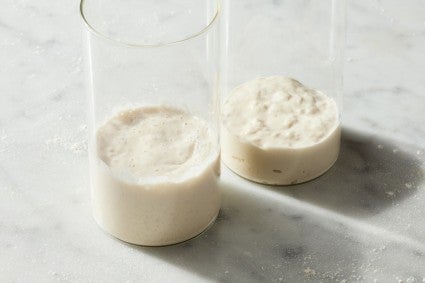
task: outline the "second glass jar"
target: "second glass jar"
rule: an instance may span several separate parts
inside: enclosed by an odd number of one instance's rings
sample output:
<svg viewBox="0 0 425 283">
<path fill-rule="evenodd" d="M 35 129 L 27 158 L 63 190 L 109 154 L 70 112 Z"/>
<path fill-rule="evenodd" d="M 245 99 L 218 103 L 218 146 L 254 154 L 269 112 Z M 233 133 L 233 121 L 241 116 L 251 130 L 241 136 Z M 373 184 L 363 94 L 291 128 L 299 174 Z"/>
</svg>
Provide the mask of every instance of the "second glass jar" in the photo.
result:
<svg viewBox="0 0 425 283">
<path fill-rule="evenodd" d="M 345 0 L 270 0 L 261 2 L 253 0 L 241 1 L 223 0 L 223 63 L 221 134 L 222 160 L 233 171 L 243 177 L 256 182 L 277 185 L 296 184 L 310 180 L 320 175 L 330 168 L 337 158 L 340 144 L 340 121 L 342 90 L 342 69 L 345 32 Z"/>
</svg>

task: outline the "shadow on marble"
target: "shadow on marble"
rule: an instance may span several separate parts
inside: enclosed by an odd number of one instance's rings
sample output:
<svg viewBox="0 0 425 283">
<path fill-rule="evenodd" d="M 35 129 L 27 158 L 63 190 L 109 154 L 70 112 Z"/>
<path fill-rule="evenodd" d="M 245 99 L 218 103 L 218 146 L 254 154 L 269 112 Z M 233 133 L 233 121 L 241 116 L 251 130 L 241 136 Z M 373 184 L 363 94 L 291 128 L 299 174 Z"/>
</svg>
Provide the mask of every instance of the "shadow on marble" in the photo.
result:
<svg viewBox="0 0 425 283">
<path fill-rule="evenodd" d="M 362 274 L 364 257 L 376 250 L 368 247 L 343 224 L 308 213 L 296 205 L 291 206 L 259 190 L 246 190 L 242 181 L 241 185 L 223 184 L 223 199 L 222 208 L 216 223 L 198 237 L 180 244 L 159 248 L 142 247 L 126 244 L 130 247 L 159 258 L 210 280 L 222 282 L 308 282 L 327 281 L 338 282 Z M 265 188 L 345 214 L 352 215 L 370 216 L 413 195 L 418 185 L 425 180 L 416 158 L 390 142 L 343 129 L 340 157 L 332 169 L 322 176 L 310 182 L 294 186 L 284 187 L 260 186 Z"/>
<path fill-rule="evenodd" d="M 130 247 L 152 255 L 211 280 L 222 282 L 283 282 L 299 282 L 312 280 L 320 273 L 321 279 L 326 279 L 327 271 L 334 280 L 346 278 L 346 274 L 350 274 L 362 258 L 360 244 L 348 235 L 345 227 L 332 224 L 322 224 L 323 220 L 317 220 L 311 215 L 307 215 L 296 207 L 289 207 L 275 199 L 265 196 L 261 191 L 247 194 L 242 187 L 226 184 L 223 188 L 223 199 L 222 208 L 216 222 L 206 231 L 196 238 L 180 244 L 158 248 L 141 247 L 128 244 Z"/>
<path fill-rule="evenodd" d="M 313 181 L 298 185 L 286 187 L 261 186 L 304 201 L 309 202 L 345 215 L 361 217 L 366 217 L 378 214 L 390 206 L 395 205 L 414 195 L 418 187 L 424 183 L 424 174 L 420 166 L 421 163 L 414 154 L 410 154 L 391 141 L 369 136 L 347 129 L 343 129 L 342 134 L 340 155 L 334 166 L 326 173 Z"/>
</svg>

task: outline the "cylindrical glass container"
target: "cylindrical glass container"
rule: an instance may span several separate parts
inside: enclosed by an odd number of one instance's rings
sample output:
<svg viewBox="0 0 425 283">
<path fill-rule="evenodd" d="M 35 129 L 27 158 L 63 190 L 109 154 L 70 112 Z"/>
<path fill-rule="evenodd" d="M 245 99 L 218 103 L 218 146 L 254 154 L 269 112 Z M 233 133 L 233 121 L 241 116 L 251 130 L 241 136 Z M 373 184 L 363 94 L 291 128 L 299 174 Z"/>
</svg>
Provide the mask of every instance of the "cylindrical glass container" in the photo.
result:
<svg viewBox="0 0 425 283">
<path fill-rule="evenodd" d="M 86 27 L 90 85 L 89 155 L 93 211 L 96 222 L 105 230 L 119 239 L 135 244 L 153 246 L 172 244 L 192 238 L 203 231 L 217 216 L 220 206 L 220 195 L 217 182 L 220 174 L 218 128 L 219 99 L 218 94 L 219 27 L 218 20 L 220 9 L 219 1 L 179 0 L 160 1 L 152 0 L 137 1 L 131 0 L 116 1 L 110 0 L 82 0 L 80 10 Z"/>
<path fill-rule="evenodd" d="M 342 69 L 345 34 L 345 0 L 269 0 L 260 2 L 253 0 L 239 1 L 223 0 L 223 63 L 221 137 L 222 159 L 229 168 L 243 177 L 261 183 L 280 185 L 295 184 L 310 180 L 320 175 L 330 168 L 337 158 L 340 144 L 340 122 L 342 87 Z"/>
</svg>

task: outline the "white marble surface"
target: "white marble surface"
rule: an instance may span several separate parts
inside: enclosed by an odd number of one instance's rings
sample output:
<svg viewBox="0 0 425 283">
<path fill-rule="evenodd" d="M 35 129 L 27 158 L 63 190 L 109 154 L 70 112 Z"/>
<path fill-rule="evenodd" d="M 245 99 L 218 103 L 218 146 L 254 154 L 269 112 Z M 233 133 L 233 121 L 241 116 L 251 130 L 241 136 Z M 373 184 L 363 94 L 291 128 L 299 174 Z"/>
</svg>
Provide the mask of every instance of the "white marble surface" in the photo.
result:
<svg viewBox="0 0 425 283">
<path fill-rule="evenodd" d="M 0 282 L 199 282 L 203 281 L 250 282 L 425 282 L 425 76 L 425 1 L 371 0 L 349 1 L 342 151 L 338 162 L 327 174 L 309 183 L 285 188 L 261 186 L 247 182 L 223 169 L 223 204 L 220 216 L 215 225 L 200 237 L 182 244 L 163 248 L 143 248 L 125 244 L 103 233 L 93 221 L 90 210 L 86 150 L 86 93 L 83 85 L 81 30 L 77 1 L 57 1 L 1 0 L 0 25 Z"/>
</svg>

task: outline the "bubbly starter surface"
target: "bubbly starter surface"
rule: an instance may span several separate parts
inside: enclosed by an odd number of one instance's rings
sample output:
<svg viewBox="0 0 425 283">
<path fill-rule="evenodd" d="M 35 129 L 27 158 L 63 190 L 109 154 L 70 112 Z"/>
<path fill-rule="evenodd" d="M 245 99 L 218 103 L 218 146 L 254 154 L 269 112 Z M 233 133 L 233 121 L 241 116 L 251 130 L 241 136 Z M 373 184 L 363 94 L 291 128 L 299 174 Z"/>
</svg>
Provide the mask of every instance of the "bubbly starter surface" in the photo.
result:
<svg viewBox="0 0 425 283">
<path fill-rule="evenodd" d="M 296 80 L 284 77 L 259 78 L 241 85 L 234 89 L 229 95 L 223 106 L 222 113 L 222 157 L 227 166 L 234 171 L 246 178 L 259 182 L 271 184 L 290 184 L 302 182 L 314 178 L 326 171 L 334 162 L 338 156 L 340 135 L 338 111 L 335 101 L 319 91 L 306 87 Z"/>
</svg>

